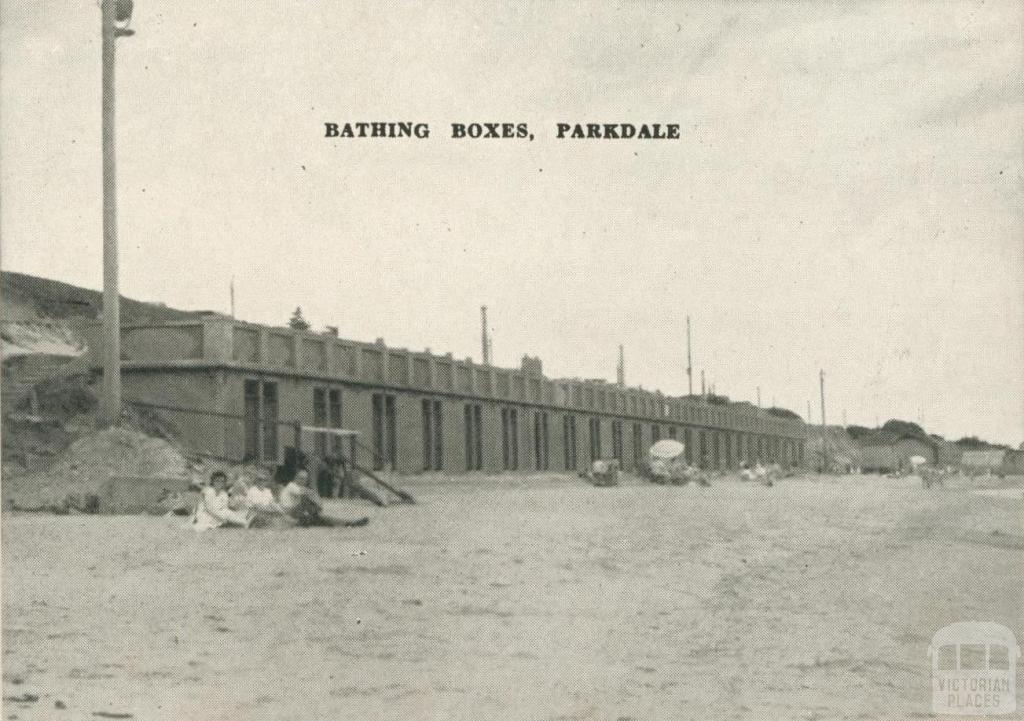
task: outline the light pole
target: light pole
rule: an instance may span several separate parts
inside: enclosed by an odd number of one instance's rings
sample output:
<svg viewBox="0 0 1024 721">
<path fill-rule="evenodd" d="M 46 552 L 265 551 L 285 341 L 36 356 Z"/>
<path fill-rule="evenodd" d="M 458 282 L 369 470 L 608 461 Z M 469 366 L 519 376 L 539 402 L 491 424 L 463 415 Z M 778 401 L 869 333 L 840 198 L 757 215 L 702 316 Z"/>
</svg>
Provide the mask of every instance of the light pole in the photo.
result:
<svg viewBox="0 0 1024 721">
<path fill-rule="evenodd" d="M 120 322 L 116 197 L 115 124 L 115 43 L 117 37 L 135 34 L 127 26 L 130 21 L 133 7 L 132 0 L 101 0 L 102 60 L 102 142 L 103 186 L 103 335 L 103 387 L 100 422 L 103 428 L 118 425 L 121 412 Z"/>
</svg>

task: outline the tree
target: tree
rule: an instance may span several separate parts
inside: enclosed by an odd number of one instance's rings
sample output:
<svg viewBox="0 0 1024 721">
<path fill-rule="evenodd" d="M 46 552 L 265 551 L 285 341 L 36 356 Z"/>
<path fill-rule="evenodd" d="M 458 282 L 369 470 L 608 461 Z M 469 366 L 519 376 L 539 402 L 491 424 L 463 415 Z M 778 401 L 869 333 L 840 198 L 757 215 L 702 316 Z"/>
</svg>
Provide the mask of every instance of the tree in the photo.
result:
<svg viewBox="0 0 1024 721">
<path fill-rule="evenodd" d="M 856 425 L 851 425 L 846 428 L 848 434 L 855 440 L 872 436 L 876 431 L 867 427 Z"/>
<path fill-rule="evenodd" d="M 895 419 L 890 419 L 883 425 L 881 430 L 896 435 L 907 435 L 920 438 L 926 437 L 924 430 L 917 423 Z"/>
<path fill-rule="evenodd" d="M 988 442 L 975 436 L 968 436 L 958 439 L 955 443 L 960 447 L 971 450 L 990 450 L 1005 449 L 1008 447 Z"/>
<path fill-rule="evenodd" d="M 301 307 L 296 307 L 288 323 L 289 327 L 296 330 L 307 331 L 310 329 L 310 325 L 303 316 Z"/>
</svg>

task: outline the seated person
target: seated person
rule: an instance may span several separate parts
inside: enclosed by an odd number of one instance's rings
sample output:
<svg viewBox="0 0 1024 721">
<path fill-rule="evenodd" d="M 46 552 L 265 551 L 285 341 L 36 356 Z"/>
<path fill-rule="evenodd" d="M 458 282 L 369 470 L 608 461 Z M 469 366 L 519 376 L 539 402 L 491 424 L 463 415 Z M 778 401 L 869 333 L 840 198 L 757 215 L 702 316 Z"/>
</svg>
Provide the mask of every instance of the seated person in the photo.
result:
<svg viewBox="0 0 1024 721">
<path fill-rule="evenodd" d="M 350 527 L 366 525 L 370 520 L 366 517 L 351 521 L 336 519 L 323 515 L 322 501 L 314 490 L 309 487 L 310 480 L 308 472 L 304 470 L 299 470 L 291 482 L 284 486 L 281 491 L 278 502 L 284 513 L 302 526 L 320 525 L 325 526 L 346 526 Z"/>
<path fill-rule="evenodd" d="M 227 491 L 227 476 L 225 472 L 218 470 L 213 473 L 210 478 L 210 484 L 202 488 L 200 499 L 193 517 L 193 526 L 197 532 L 220 527 L 239 527 L 248 528 L 252 521 L 251 513 L 234 510 L 229 507 L 229 497 Z"/>
<path fill-rule="evenodd" d="M 773 480 L 769 469 L 762 465 L 760 461 L 758 461 L 753 471 L 755 476 L 756 480 L 764 485 L 769 486 L 773 486 Z"/>
<path fill-rule="evenodd" d="M 301 525 L 314 525 L 318 523 L 321 517 L 322 509 L 322 502 L 318 495 L 309 486 L 309 476 L 307 471 L 300 469 L 296 473 L 293 479 L 282 488 L 280 492 L 279 505 L 285 514 L 293 518 Z"/>
<path fill-rule="evenodd" d="M 249 481 L 244 472 L 238 475 L 230 485 L 227 491 L 229 502 L 229 507 L 234 510 L 244 510 L 247 506 L 247 498 L 249 487 Z"/>
<path fill-rule="evenodd" d="M 251 509 L 263 513 L 270 513 L 283 514 L 284 511 L 276 499 L 270 486 L 268 478 L 263 473 L 258 473 L 253 476 L 252 482 L 248 487 L 246 494 L 246 505 Z"/>
</svg>

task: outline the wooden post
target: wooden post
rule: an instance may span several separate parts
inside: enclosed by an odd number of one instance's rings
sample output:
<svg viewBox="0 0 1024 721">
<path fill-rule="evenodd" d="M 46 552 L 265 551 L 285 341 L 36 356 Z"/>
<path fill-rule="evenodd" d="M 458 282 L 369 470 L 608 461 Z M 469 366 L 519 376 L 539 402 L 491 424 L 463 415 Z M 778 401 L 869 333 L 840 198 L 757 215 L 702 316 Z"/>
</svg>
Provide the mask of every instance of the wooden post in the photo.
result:
<svg viewBox="0 0 1024 721">
<path fill-rule="evenodd" d="M 301 423 L 297 421 L 293 423 L 294 443 L 296 458 L 296 463 L 301 469 L 302 451 L 302 438 Z"/>
<path fill-rule="evenodd" d="M 357 453 L 358 449 L 355 436 L 350 436 L 350 451 L 349 462 L 345 476 L 345 497 L 350 498 L 354 497 L 353 487 L 356 479 L 356 475 Z"/>
</svg>

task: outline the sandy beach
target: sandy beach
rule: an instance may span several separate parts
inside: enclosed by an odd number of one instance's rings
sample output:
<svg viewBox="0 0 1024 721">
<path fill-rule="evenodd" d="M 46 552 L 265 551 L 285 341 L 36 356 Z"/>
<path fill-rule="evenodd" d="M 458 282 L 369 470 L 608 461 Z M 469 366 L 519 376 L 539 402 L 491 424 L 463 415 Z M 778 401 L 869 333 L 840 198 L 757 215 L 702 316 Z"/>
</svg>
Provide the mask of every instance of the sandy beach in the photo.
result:
<svg viewBox="0 0 1024 721">
<path fill-rule="evenodd" d="M 707 489 L 631 485 L 597 489 L 570 478 L 427 478 L 409 485 L 420 503 L 381 510 L 345 500 L 329 502 L 337 516 L 371 515 L 371 525 L 360 529 L 191 532 L 179 518 L 3 515 L 3 681 L 4 719 L 94 719 L 103 714 L 140 719 L 520 719 L 527 720 L 923 718 L 930 715 L 928 644 L 934 631 L 955 620 L 988 620 L 1023 629 L 1020 579 L 1024 561 L 1024 503 L 1018 497 L 981 495 L 957 489 L 923 490 L 918 480 L 855 477 L 790 479 L 773 488 L 723 481 Z"/>
</svg>

